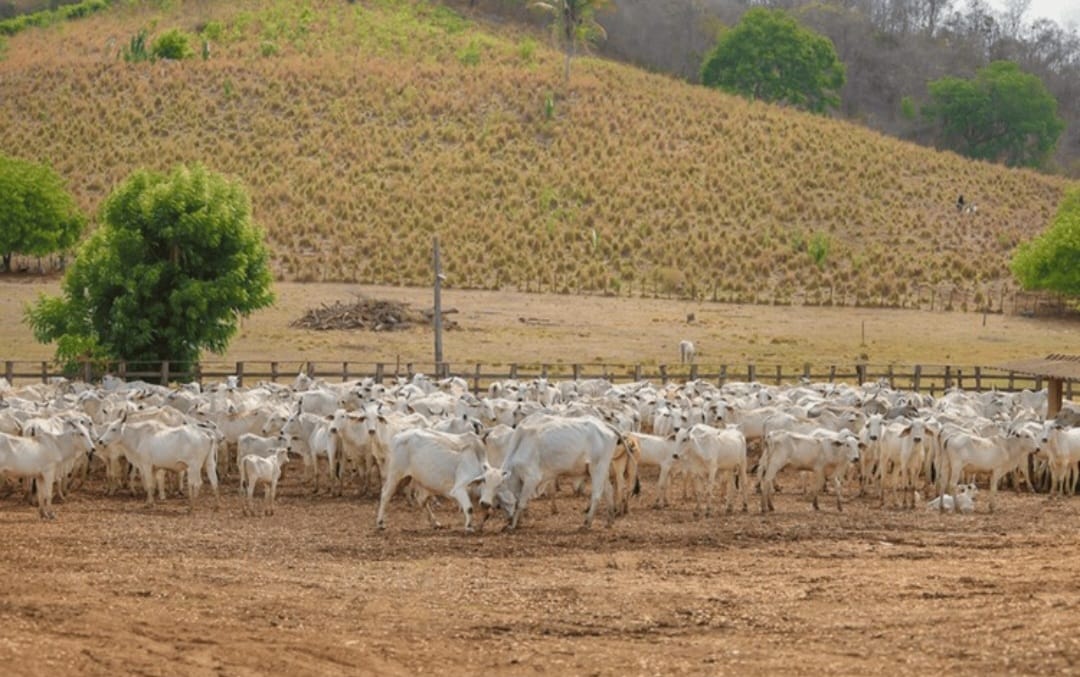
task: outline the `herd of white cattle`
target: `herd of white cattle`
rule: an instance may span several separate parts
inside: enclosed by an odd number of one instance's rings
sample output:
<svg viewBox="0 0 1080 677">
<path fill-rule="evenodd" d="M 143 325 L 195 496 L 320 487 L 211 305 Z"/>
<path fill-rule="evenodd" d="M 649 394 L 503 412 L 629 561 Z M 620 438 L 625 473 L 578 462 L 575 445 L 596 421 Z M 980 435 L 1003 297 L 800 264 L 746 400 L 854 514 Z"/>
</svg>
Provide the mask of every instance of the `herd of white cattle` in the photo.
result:
<svg viewBox="0 0 1080 677">
<path fill-rule="evenodd" d="M 35 497 L 41 518 L 53 519 L 52 497 L 83 485 L 89 472 L 104 468 L 106 494 L 141 489 L 148 505 L 165 498 L 174 472 L 194 508 L 205 475 L 218 497 L 219 476 L 238 475 L 246 513 L 271 514 L 283 465 L 298 457 L 313 493 L 350 491 L 365 495 L 374 486 L 380 493 L 375 526 L 385 529 L 388 506 L 400 492 L 402 505 L 424 506 L 432 525 L 438 526 L 432 505 L 437 496 L 454 500 L 463 511 L 465 530 L 479 529 L 491 514 L 505 514 L 507 530 L 516 528 L 531 500 L 548 494 L 553 504 L 560 480 L 589 495 L 585 527 L 602 508 L 609 523 L 627 511 L 644 467 L 656 467 L 655 507 L 666 507 L 672 480 L 682 477 L 683 496 L 694 495 L 696 515 L 713 513 L 717 484 L 722 478 L 726 511 L 731 512 L 737 499 L 746 511 L 755 471 L 762 513 L 772 511 L 777 475 L 785 469 L 807 472 L 814 510 L 827 487 L 842 511 L 844 485 L 885 505 L 971 512 L 978 481 L 989 487 L 989 511 L 994 511 L 996 489 L 1006 475 L 1031 489 L 1047 476 L 1052 493 L 1072 493 L 1080 460 L 1080 432 L 1073 409 L 1046 421 L 1046 392 L 948 392 L 939 398 L 890 388 L 885 384 L 804 383 L 785 387 L 733 381 L 720 387 L 706 382 L 614 384 L 604 379 L 552 382 L 545 379 L 496 382 L 479 398 L 460 377 L 435 380 L 420 374 L 385 385 L 368 379 L 338 383 L 315 381 L 301 373 L 291 386 L 267 383 L 241 388 L 235 378 L 201 389 L 196 383 L 173 388 L 106 377 L 100 386 L 68 381 L 14 388 L 0 379 L 0 474 L 9 485 L 8 495 Z M 263 484 L 265 504 L 257 511 L 253 494 Z M 937 497 L 924 504 L 922 493 Z"/>
</svg>

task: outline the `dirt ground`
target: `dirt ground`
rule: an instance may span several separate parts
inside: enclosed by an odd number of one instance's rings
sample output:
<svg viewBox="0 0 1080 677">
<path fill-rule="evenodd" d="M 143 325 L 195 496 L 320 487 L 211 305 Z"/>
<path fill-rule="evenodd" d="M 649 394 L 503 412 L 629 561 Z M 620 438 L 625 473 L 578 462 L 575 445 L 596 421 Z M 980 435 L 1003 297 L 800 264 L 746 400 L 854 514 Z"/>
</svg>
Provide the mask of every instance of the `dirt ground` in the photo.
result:
<svg viewBox="0 0 1080 677">
<path fill-rule="evenodd" d="M 504 533 L 495 517 L 479 535 L 464 534 L 459 509 L 444 502 L 438 511 L 445 529 L 432 530 L 422 512 L 397 498 L 390 507 L 386 532 L 374 530 L 375 498 L 312 496 L 289 466 L 273 517 L 243 517 L 234 482 L 226 483 L 218 511 L 205 492 L 192 515 L 179 497 L 148 510 L 130 494 L 106 498 L 97 479 L 57 506 L 58 520 L 45 523 L 15 495 L 0 501 L 0 665 L 6 675 L 332 675 L 498 674 L 502 675 L 857 674 L 1073 674 L 1080 659 L 1080 586 L 1076 581 L 1080 500 L 1002 493 L 997 513 L 987 513 L 984 491 L 974 516 L 880 509 L 873 498 L 854 499 L 838 514 L 830 497 L 816 514 L 792 477 L 784 479 L 774 514 L 762 517 L 753 494 L 749 512 L 695 519 L 690 500 L 663 510 L 652 510 L 653 484 L 647 475 L 642 498 L 611 527 L 579 528 L 585 500 L 563 492 L 556 515 L 539 500 L 516 533 Z"/>
</svg>

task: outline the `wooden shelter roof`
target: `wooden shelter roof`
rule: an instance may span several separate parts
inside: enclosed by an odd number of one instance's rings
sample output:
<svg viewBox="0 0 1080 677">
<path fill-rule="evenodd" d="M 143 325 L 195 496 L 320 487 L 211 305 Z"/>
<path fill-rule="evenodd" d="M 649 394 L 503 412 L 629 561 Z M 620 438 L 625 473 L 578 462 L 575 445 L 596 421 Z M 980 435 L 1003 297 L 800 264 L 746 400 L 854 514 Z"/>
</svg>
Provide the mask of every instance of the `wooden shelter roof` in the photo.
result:
<svg viewBox="0 0 1080 677">
<path fill-rule="evenodd" d="M 1074 381 L 1080 381 L 1080 355 L 1051 354 L 1044 358 L 1033 358 L 1014 361 L 999 365 L 1001 369 L 1050 378 Z"/>
</svg>

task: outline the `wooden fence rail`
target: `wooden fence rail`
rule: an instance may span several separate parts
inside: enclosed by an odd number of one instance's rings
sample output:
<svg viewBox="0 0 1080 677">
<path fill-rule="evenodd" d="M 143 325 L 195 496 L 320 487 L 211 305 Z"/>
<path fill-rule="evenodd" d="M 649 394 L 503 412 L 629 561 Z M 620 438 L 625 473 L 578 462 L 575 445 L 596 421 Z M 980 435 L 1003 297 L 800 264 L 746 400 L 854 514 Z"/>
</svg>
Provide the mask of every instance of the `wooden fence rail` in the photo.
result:
<svg viewBox="0 0 1080 677">
<path fill-rule="evenodd" d="M 262 381 L 292 383 L 301 371 L 313 378 L 342 382 L 369 377 L 382 384 L 421 373 L 437 378 L 461 377 L 475 394 L 484 393 L 493 382 L 506 379 L 530 380 L 536 378 L 567 380 L 605 379 L 615 383 L 646 381 L 661 383 L 701 380 L 721 386 L 732 381 L 753 381 L 773 385 L 795 384 L 801 382 L 861 383 L 883 381 L 893 388 L 938 395 L 953 387 L 977 391 L 996 389 L 1000 391 L 1041 390 L 1044 386 L 1043 378 L 989 367 L 945 365 L 872 365 L 861 363 L 841 365 L 720 364 L 709 365 L 542 364 L 517 364 L 501 365 L 397 362 L 393 363 L 323 362 L 299 360 L 179 363 L 85 363 L 72 374 L 47 361 L 4 361 L 4 378 L 12 385 L 28 382 L 47 383 L 59 377 L 97 383 L 107 373 L 125 380 L 144 380 L 157 383 L 220 382 L 233 375 L 241 385 Z M 1073 383 L 1066 382 L 1065 398 L 1073 399 Z"/>
</svg>

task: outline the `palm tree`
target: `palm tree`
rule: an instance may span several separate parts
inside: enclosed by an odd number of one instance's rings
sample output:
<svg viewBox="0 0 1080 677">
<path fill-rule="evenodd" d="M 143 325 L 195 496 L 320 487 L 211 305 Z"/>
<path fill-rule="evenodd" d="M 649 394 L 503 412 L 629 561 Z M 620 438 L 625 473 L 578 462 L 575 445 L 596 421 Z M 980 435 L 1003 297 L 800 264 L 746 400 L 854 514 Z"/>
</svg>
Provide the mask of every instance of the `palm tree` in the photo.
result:
<svg viewBox="0 0 1080 677">
<path fill-rule="evenodd" d="M 579 42 L 586 45 L 597 39 L 606 39 L 606 31 L 595 19 L 596 10 L 603 8 L 612 4 L 611 0 L 535 0 L 530 6 L 541 9 L 553 15 L 555 19 L 554 27 L 564 47 L 566 56 L 564 77 L 566 82 L 569 82 L 571 61 L 574 55 L 576 46 Z"/>
</svg>

